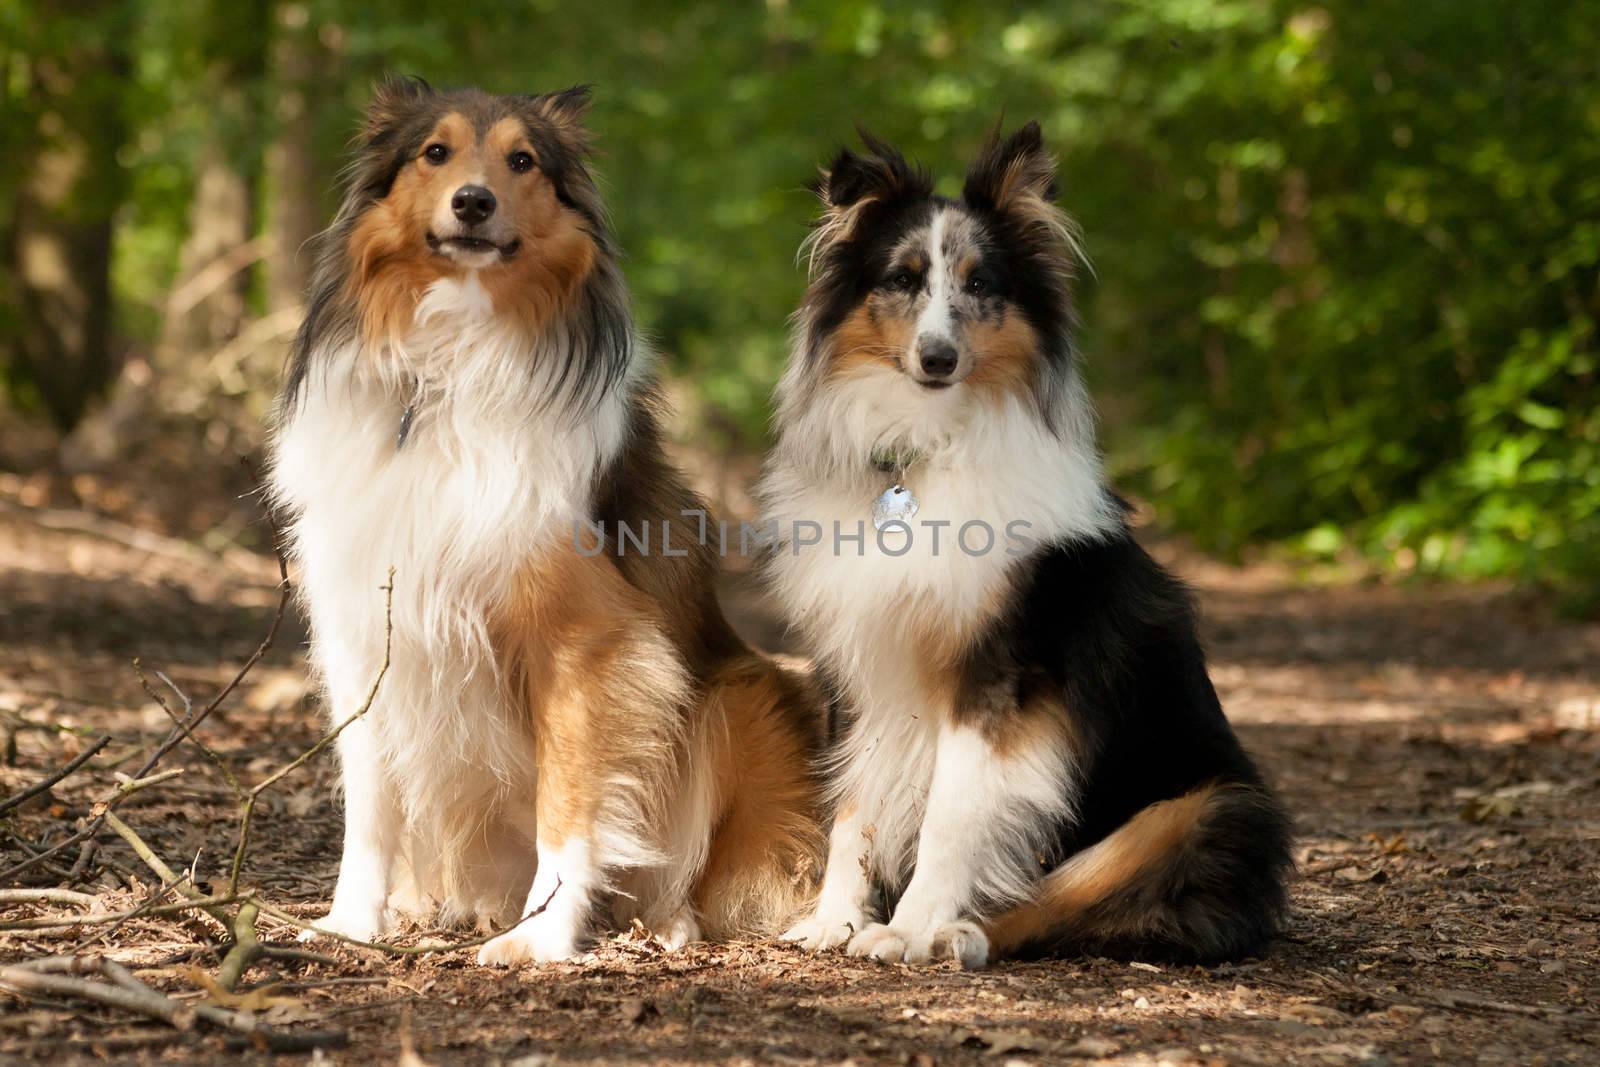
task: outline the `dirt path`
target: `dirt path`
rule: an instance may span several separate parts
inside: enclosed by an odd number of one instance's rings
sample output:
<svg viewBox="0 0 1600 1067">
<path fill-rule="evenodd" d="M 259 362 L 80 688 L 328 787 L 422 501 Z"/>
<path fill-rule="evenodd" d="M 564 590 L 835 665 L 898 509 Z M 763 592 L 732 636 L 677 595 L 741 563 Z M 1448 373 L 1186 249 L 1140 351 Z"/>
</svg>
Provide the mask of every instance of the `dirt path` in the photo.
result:
<svg viewBox="0 0 1600 1067">
<path fill-rule="evenodd" d="M 1600 626 L 1563 623 L 1505 594 L 1462 589 L 1300 588 L 1270 568 L 1229 569 L 1158 546 L 1200 588 L 1218 685 L 1233 718 L 1298 815 L 1300 867 L 1292 928 L 1267 958 L 1207 971 L 1083 959 L 1001 966 L 975 975 L 806 956 L 781 945 L 698 946 L 667 956 L 648 941 L 618 939 L 576 963 L 490 974 L 459 953 L 395 960 L 352 948 L 327 949 L 335 963 L 268 961 L 245 984 L 280 979 L 268 1017 L 349 1031 L 351 1046 L 322 1053 L 324 1063 L 396 1063 L 407 1040 L 424 1063 L 672 1062 L 885 1063 L 1575 1063 L 1600 1061 L 1600 1008 L 1594 989 L 1599 948 Z M 158 542 L 42 527 L 35 512 L 0 508 L 0 718 L 6 732 L 0 796 L 33 782 L 105 731 L 115 738 L 84 772 L 0 822 L 0 868 L 64 839 L 119 770 L 128 771 L 167 724 L 129 669 L 135 655 L 198 696 L 214 692 L 261 637 L 275 602 L 271 561 L 242 554 L 221 560 Z M 188 1032 L 55 998 L 22 1001 L 0 992 L 0 1062 L 203 1062 L 268 1060 L 202 1027 Z M 332 887 L 339 830 L 330 763 L 319 761 L 266 797 L 245 877 L 290 910 L 309 915 Z M 205 731 L 228 768 L 254 782 L 312 744 L 318 730 L 302 684 L 297 635 L 288 634 Z M 131 798 L 119 811 L 176 868 L 195 863 L 202 889 L 216 888 L 237 824 L 224 778 L 193 749 L 181 749 L 164 765 L 186 768 L 181 779 Z M 190 962 L 215 972 L 217 958 L 196 948 L 223 939 L 206 921 L 153 915 L 130 920 L 105 939 L 155 987 L 198 996 Z M 121 841 L 102 832 L 102 850 L 83 864 L 110 911 L 146 900 L 154 879 Z M 0 964 L 65 951 L 100 952 L 99 927 L 56 934 L 0 929 Z M 0 887 L 66 885 L 77 849 Z M 77 908 L 55 904 L 0 904 L 0 925 Z M 287 941 L 290 928 L 263 921 L 263 936 Z"/>
</svg>

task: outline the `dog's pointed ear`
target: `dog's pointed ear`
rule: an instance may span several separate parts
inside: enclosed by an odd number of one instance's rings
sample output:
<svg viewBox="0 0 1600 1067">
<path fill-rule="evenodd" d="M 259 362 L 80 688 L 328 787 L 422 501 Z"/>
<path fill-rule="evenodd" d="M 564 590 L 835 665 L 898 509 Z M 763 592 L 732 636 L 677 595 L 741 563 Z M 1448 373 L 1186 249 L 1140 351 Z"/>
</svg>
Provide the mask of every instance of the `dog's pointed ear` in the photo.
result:
<svg viewBox="0 0 1600 1067">
<path fill-rule="evenodd" d="M 1054 202 L 1058 193 L 1056 161 L 1046 148 L 1038 122 L 1031 121 L 1003 140 L 997 123 L 966 177 L 962 198 L 968 206 L 981 211 L 993 211 L 1012 218 L 1045 243 L 1041 247 L 1065 277 L 1080 267 L 1092 270 L 1083 249 L 1075 222 Z"/>
<path fill-rule="evenodd" d="M 534 101 L 539 112 L 551 121 L 562 127 L 575 127 L 582 124 L 593 103 L 592 87 L 588 85 L 577 85 L 566 89 L 537 96 Z"/>
<path fill-rule="evenodd" d="M 1030 121 L 1002 141 L 998 124 L 990 133 L 976 160 L 968 171 L 963 196 L 968 203 L 976 207 L 1005 212 L 1028 207 L 1030 201 L 1045 204 L 1053 203 L 1057 195 L 1056 162 L 1045 147 L 1040 126 L 1036 121 Z"/>
<path fill-rule="evenodd" d="M 842 147 L 828 166 L 822 168 L 813 188 L 829 211 L 851 210 L 866 200 L 883 201 L 928 188 L 927 178 L 910 165 L 898 150 L 864 129 L 859 129 L 858 133 L 867 151 L 864 155 Z"/>
<path fill-rule="evenodd" d="M 578 85 L 566 89 L 522 98 L 527 108 L 526 117 L 537 125 L 547 128 L 564 148 L 579 158 L 589 154 L 591 143 L 590 134 L 584 122 L 592 104 L 592 91 L 589 85 Z M 549 166 L 554 162 L 546 159 L 545 165 Z"/>
<path fill-rule="evenodd" d="M 864 155 L 843 147 L 820 172 L 818 179 L 810 186 L 822 202 L 823 212 L 808 242 L 813 271 L 820 257 L 831 248 L 851 238 L 866 213 L 906 197 L 931 195 L 931 181 L 926 173 L 908 163 L 901 152 L 862 128 L 858 132 L 867 151 Z"/>
<path fill-rule="evenodd" d="M 375 85 L 372 97 L 367 109 L 362 134 L 368 142 L 375 141 L 397 126 L 416 105 L 434 95 L 434 90 L 423 78 L 410 75 L 389 75 Z"/>
</svg>

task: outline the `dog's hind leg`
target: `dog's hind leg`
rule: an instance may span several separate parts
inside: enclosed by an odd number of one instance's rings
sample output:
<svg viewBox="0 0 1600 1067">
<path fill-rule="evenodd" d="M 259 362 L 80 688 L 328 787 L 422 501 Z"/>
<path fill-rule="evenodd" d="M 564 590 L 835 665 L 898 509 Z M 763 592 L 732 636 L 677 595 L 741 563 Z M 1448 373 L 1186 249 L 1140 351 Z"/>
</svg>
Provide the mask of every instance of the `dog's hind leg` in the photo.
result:
<svg viewBox="0 0 1600 1067">
<path fill-rule="evenodd" d="M 1258 950 L 1277 931 L 1286 907 L 1284 876 L 1291 867 L 1288 818 L 1272 794 L 1259 785 L 1207 784 L 1182 796 L 1148 805 L 1107 837 L 1075 855 L 1043 879 L 1034 898 L 984 922 L 993 959 L 1025 950 L 1085 951 L 1118 955 L 1149 954 L 1207 964 L 1239 957 Z"/>
</svg>

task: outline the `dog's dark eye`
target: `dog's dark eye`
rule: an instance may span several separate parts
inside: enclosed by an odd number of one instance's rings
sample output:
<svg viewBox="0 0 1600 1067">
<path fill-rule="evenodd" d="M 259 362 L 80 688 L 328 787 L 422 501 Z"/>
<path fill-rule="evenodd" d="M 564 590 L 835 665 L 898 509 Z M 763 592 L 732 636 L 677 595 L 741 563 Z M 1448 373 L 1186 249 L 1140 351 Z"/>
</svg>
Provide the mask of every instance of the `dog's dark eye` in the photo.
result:
<svg viewBox="0 0 1600 1067">
<path fill-rule="evenodd" d="M 987 279 L 980 275 L 974 274 L 967 279 L 964 287 L 967 292 L 974 295 L 981 294 L 989 290 L 990 287 Z"/>
<path fill-rule="evenodd" d="M 534 167 L 534 160 L 530 152 L 518 150 L 512 153 L 508 158 L 508 165 L 513 172 L 519 174 L 529 172 Z"/>
<path fill-rule="evenodd" d="M 450 156 L 450 148 L 442 143 L 434 143 L 427 146 L 424 151 L 424 157 L 431 163 L 435 165 L 443 164 Z"/>
<path fill-rule="evenodd" d="M 900 271 L 890 277 L 888 284 L 889 288 L 898 291 L 910 291 L 916 286 L 916 279 L 909 271 Z"/>
</svg>

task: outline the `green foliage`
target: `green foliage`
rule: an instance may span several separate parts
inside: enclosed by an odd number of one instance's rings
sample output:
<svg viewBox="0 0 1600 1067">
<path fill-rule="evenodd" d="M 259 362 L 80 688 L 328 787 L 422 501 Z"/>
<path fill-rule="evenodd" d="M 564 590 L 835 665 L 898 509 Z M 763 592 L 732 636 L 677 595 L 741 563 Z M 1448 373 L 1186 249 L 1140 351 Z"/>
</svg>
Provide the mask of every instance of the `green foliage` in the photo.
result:
<svg viewBox="0 0 1600 1067">
<path fill-rule="evenodd" d="M 767 393 L 784 359 L 786 319 L 804 284 L 793 257 L 814 208 L 802 185 L 861 121 L 927 162 L 953 192 L 960 168 L 994 120 L 1039 117 L 1062 158 L 1063 201 L 1082 220 L 1100 280 L 1084 284 L 1085 348 L 1119 475 L 1148 495 L 1163 519 L 1227 553 L 1261 541 L 1288 541 L 1311 553 L 1363 552 L 1402 570 L 1515 577 L 1600 596 L 1600 446 L 1595 321 L 1600 314 L 1600 25 L 1579 5 L 1547 0 L 1503 4 L 1424 0 L 1324 6 L 1280 0 L 1095 0 L 1047 5 L 770 0 L 764 4 L 459 0 L 451 5 L 307 0 L 271 5 L 271 27 L 303 27 L 317 43 L 326 91 L 313 104 L 327 188 L 372 79 L 388 69 L 511 92 L 594 83 L 593 126 L 642 321 L 707 406 L 709 422 L 751 447 L 763 439 Z M 199 132 L 213 112 L 215 64 L 228 63 L 256 105 L 257 124 L 228 132 L 241 160 L 259 161 L 278 135 L 273 42 L 228 32 L 228 6 L 209 0 L 136 3 L 135 67 L 125 100 L 133 132 L 112 154 L 133 176 L 120 220 L 115 278 L 124 335 L 148 339 L 176 267 Z M 0 27 L 29 27 L 24 49 L 64 48 L 44 5 L 0 0 Z M 27 156 L 29 109 L 18 106 L 0 127 L 10 158 Z M 9 86 L 28 57 L 10 51 L 3 62 Z"/>
<path fill-rule="evenodd" d="M 1100 235 L 1104 292 L 1095 354 L 1102 364 L 1127 352 L 1112 377 L 1144 400 L 1137 432 L 1123 435 L 1120 459 L 1168 518 L 1224 551 L 1265 539 L 1293 537 L 1315 553 L 1357 548 L 1403 570 L 1512 577 L 1564 585 L 1580 597 L 1600 592 L 1600 484 L 1595 321 L 1600 304 L 1600 84 L 1592 76 L 1597 27 L 1569 5 L 1371 4 L 1358 9 L 1174 3 L 1143 6 L 1172 33 L 1200 8 L 1215 17 L 1209 36 L 1183 39 L 1160 64 L 1131 67 L 1148 90 L 1118 94 L 1128 122 L 1104 122 L 1089 155 L 1127 167 L 1098 181 L 1165 190 L 1127 205 L 1142 214 L 1125 233 Z"/>
</svg>

